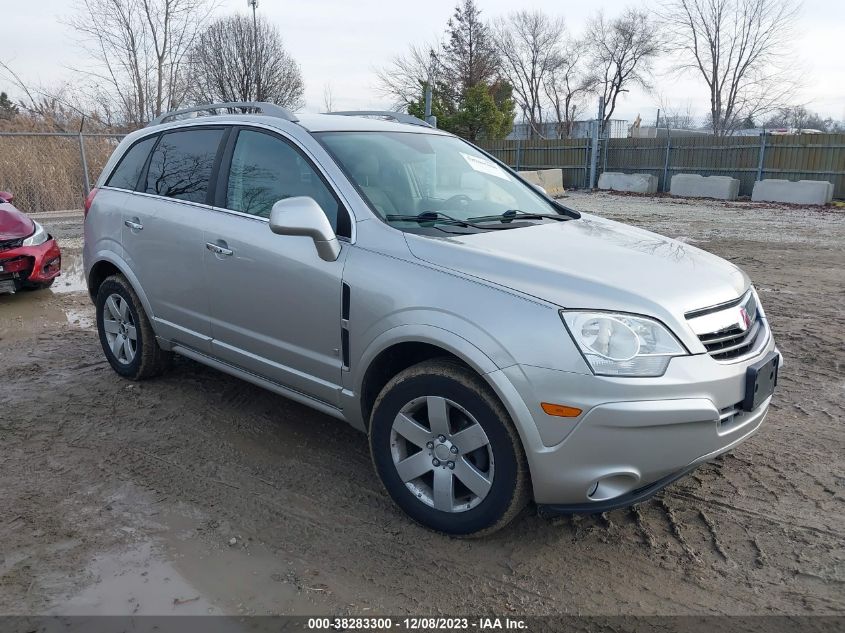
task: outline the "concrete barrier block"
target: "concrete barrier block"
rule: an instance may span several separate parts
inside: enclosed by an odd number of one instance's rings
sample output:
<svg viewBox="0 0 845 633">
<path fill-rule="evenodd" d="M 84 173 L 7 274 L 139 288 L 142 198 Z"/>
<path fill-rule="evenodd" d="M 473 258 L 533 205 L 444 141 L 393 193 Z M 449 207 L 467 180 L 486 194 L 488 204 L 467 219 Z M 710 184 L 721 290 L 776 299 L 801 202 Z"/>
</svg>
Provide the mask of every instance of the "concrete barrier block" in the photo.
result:
<svg viewBox="0 0 845 633">
<path fill-rule="evenodd" d="M 530 183 L 536 185 L 543 186 L 538 172 L 539 171 L 533 170 L 531 171 L 520 171 L 518 172 L 521 177 Z"/>
<path fill-rule="evenodd" d="M 599 176 L 598 189 L 604 189 L 640 193 L 656 193 L 658 180 L 656 176 L 649 174 L 638 173 L 632 174 L 627 174 L 619 172 L 604 172 Z"/>
<path fill-rule="evenodd" d="M 545 170 L 538 170 L 537 172 L 541 185 L 549 195 L 560 195 L 565 193 L 563 182 L 563 176 L 562 169 L 549 169 Z"/>
<path fill-rule="evenodd" d="M 752 193 L 752 201 L 767 202 L 778 202 L 809 205 L 823 205 L 832 201 L 833 185 L 828 181 L 805 180 L 793 181 L 778 179 L 766 179 L 755 182 Z"/>
<path fill-rule="evenodd" d="M 711 198 L 729 200 L 734 200 L 738 199 L 740 180 L 726 176 L 704 176 L 697 174 L 675 174 L 671 180 L 670 193 L 674 196 Z"/>
</svg>

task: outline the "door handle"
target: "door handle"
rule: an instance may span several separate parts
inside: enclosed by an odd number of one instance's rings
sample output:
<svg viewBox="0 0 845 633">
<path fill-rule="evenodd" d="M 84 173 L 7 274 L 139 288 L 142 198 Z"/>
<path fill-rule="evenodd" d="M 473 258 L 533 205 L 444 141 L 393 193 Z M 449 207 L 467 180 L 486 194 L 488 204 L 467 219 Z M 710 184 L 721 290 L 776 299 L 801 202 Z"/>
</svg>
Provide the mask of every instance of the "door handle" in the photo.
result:
<svg viewBox="0 0 845 633">
<path fill-rule="evenodd" d="M 139 231 L 143 229 L 143 225 L 139 222 L 135 220 L 125 220 L 124 222 L 125 226 L 133 230 L 137 230 Z"/>
<path fill-rule="evenodd" d="M 206 248 L 210 251 L 216 254 L 225 256 L 229 256 L 233 255 L 233 250 L 210 242 L 206 244 Z"/>
</svg>

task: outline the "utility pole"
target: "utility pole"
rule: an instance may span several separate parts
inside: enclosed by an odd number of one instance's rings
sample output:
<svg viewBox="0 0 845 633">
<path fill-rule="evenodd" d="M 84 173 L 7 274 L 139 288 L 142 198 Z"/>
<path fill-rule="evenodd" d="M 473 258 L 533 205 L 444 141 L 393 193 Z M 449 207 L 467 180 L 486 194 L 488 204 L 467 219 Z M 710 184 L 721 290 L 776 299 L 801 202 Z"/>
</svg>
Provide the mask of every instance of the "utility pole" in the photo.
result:
<svg viewBox="0 0 845 633">
<path fill-rule="evenodd" d="M 258 0 L 247 0 L 247 4 L 252 7 L 253 17 L 253 45 L 255 69 L 256 95 L 254 100 L 261 101 L 260 70 L 260 61 L 258 55 L 258 41 L 257 20 L 256 11 L 258 3 Z"/>
</svg>

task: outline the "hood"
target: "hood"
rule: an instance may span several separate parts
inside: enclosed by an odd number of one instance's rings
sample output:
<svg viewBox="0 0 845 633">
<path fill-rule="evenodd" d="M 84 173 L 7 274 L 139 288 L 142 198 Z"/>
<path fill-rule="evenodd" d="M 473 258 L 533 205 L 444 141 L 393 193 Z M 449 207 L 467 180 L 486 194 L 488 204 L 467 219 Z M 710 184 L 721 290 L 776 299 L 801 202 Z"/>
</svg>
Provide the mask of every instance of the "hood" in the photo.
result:
<svg viewBox="0 0 845 633">
<path fill-rule="evenodd" d="M 435 238 L 406 233 L 406 240 L 413 255 L 421 260 L 457 271 L 527 294 L 563 307 L 615 310 L 651 315 L 660 318 L 669 313 L 681 321 L 685 312 L 735 299 L 748 287 L 749 279 L 739 268 L 720 258 L 688 244 L 623 224 L 583 213 L 580 220 L 544 223 L 517 229 Z"/>
<path fill-rule="evenodd" d="M 28 237 L 33 234 L 35 227 L 33 221 L 9 203 L 0 203 L 0 241 L 18 239 Z"/>
</svg>

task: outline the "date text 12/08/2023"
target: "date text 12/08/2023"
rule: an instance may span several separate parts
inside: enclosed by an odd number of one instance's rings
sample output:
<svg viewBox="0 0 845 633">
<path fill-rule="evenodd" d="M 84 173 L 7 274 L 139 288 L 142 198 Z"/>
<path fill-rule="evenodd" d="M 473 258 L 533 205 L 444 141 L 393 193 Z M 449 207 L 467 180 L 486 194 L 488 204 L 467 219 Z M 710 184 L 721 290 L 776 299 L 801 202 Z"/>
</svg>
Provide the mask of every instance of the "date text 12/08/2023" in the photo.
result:
<svg viewBox="0 0 845 633">
<path fill-rule="evenodd" d="M 419 630 L 427 631 L 436 630 L 448 631 L 467 630 L 489 631 L 504 630 L 522 631 L 527 630 L 527 624 L 523 619 L 515 618 L 485 617 L 473 618 L 459 617 L 455 618 L 441 617 L 405 617 L 401 618 L 381 617 L 340 617 L 338 618 L 309 618 L 307 625 L 307 630 L 389 630 L 393 629 L 414 631 Z"/>
</svg>

